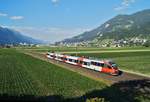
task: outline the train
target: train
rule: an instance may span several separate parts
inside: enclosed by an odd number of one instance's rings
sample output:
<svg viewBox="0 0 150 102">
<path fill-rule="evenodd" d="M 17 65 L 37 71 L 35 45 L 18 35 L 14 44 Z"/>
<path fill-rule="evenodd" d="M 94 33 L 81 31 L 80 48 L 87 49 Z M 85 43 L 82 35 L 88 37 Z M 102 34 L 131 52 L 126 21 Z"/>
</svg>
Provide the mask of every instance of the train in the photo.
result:
<svg viewBox="0 0 150 102">
<path fill-rule="evenodd" d="M 80 67 L 89 69 L 104 73 L 106 73 L 114 76 L 119 75 L 119 67 L 118 69 L 117 64 L 110 60 L 102 60 L 98 59 L 100 60 L 84 57 L 83 55 L 82 57 L 74 56 L 63 54 L 52 52 L 48 52 L 47 54 L 46 52 L 46 57 L 49 59 L 55 60 L 70 64 L 77 66 L 81 66 Z"/>
</svg>

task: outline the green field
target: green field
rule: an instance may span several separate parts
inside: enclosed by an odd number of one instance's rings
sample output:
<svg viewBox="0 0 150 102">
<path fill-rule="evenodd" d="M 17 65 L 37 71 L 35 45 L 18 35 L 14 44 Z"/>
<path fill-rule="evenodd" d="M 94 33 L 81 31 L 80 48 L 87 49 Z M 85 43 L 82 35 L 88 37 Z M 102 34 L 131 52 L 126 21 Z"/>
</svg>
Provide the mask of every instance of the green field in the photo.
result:
<svg viewBox="0 0 150 102">
<path fill-rule="evenodd" d="M 139 86 L 139 90 L 133 88 L 137 88 L 134 80 L 130 82 L 121 82 L 114 84 L 110 86 L 102 82 L 95 81 L 86 77 L 80 75 L 74 72 L 72 72 L 49 63 L 32 57 L 19 52 L 14 49 L 0 49 L 0 100 L 4 98 L 4 99 L 11 100 L 28 100 L 49 101 L 56 101 L 84 102 L 88 99 L 95 99 L 95 98 L 99 99 L 103 99 L 107 102 L 129 102 L 140 101 L 142 100 L 143 102 L 147 100 L 147 102 L 149 101 L 147 93 L 143 94 L 143 90 L 141 93 Z M 121 90 L 124 88 L 124 84 L 127 84 L 129 88 L 127 91 Z M 141 82 L 146 86 L 147 80 L 138 80 Z M 134 83 L 135 85 L 131 85 Z M 140 88 L 144 88 L 143 86 Z"/>
<path fill-rule="evenodd" d="M 104 83 L 99 83 L 75 73 L 69 71 L 48 63 L 17 52 L 14 50 L 0 50 L 0 78 L 1 82 L 0 87 L 0 94 L 3 94 L 8 93 L 8 95 L 34 95 L 38 96 L 57 95 L 62 95 L 66 98 L 67 97 L 73 97 L 80 96 L 84 94 L 89 91 L 91 91 L 95 89 L 100 89 L 106 86 Z"/>
</svg>

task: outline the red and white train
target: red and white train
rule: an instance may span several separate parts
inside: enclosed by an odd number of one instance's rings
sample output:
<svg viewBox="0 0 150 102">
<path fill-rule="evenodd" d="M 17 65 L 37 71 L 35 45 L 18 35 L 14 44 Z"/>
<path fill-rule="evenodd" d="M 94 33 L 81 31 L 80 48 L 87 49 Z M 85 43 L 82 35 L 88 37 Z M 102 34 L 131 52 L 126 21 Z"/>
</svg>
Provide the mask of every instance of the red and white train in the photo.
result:
<svg viewBox="0 0 150 102">
<path fill-rule="evenodd" d="M 117 66 L 114 62 L 107 60 L 97 60 L 89 59 L 84 57 L 80 57 L 67 55 L 55 53 L 47 53 L 46 56 L 47 58 L 63 62 L 78 66 L 85 68 L 94 70 L 105 73 L 108 73 L 112 75 L 119 75 L 119 70 Z"/>
</svg>

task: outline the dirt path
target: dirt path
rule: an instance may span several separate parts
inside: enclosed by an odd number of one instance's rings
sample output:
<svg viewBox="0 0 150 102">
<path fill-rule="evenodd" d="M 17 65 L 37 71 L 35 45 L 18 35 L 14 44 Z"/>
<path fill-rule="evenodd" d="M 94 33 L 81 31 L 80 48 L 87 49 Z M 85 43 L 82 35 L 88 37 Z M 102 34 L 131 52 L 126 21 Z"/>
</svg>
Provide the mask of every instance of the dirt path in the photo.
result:
<svg viewBox="0 0 150 102">
<path fill-rule="evenodd" d="M 67 69 L 78 73 L 87 77 L 91 78 L 95 80 L 101 81 L 105 81 L 106 83 L 113 84 L 118 82 L 121 81 L 137 80 L 146 79 L 150 80 L 150 78 L 134 74 L 125 72 L 124 71 L 121 75 L 117 76 L 113 76 L 103 73 L 98 72 L 88 69 L 87 69 L 77 66 L 72 65 L 65 63 L 53 60 L 51 60 L 45 57 L 45 55 L 40 53 L 34 52 L 23 52 L 26 54 L 39 59 L 46 61 L 61 67 Z"/>
</svg>

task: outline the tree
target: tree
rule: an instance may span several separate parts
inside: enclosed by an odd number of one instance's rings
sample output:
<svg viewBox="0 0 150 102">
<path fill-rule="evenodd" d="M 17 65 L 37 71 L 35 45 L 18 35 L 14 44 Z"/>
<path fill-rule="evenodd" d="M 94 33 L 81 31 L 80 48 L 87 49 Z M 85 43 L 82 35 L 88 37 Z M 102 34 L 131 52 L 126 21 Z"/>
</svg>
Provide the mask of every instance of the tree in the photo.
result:
<svg viewBox="0 0 150 102">
<path fill-rule="evenodd" d="M 150 40 L 147 40 L 143 45 L 143 46 L 148 47 L 150 47 Z"/>
</svg>

